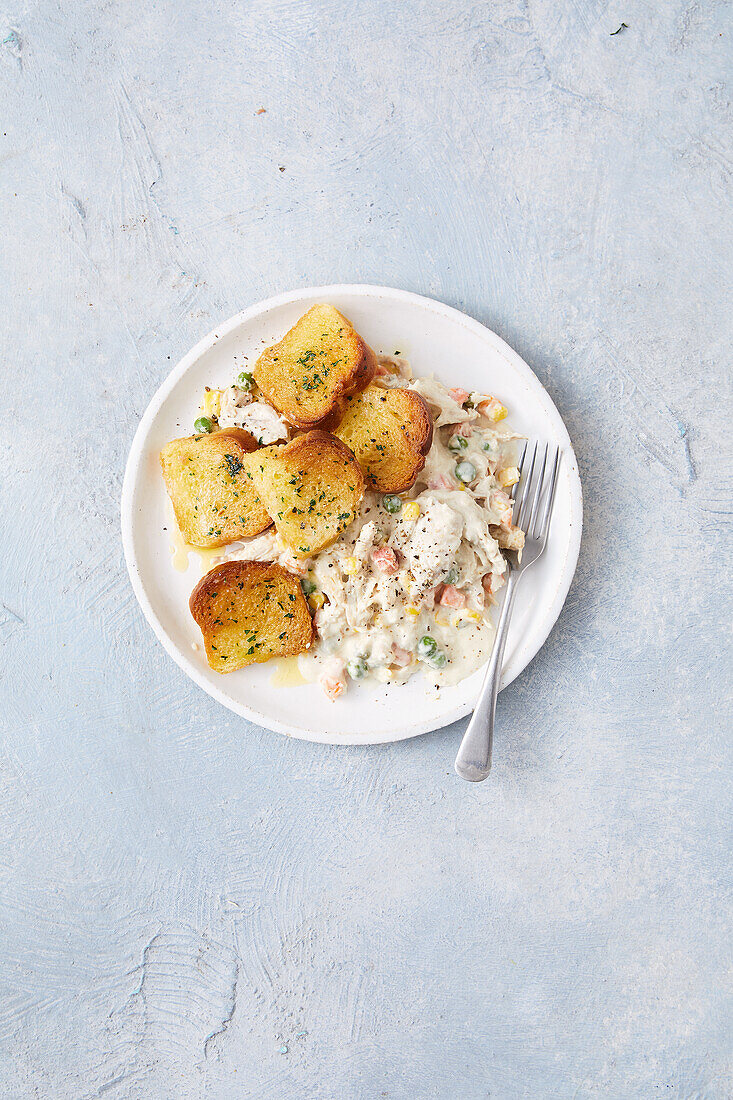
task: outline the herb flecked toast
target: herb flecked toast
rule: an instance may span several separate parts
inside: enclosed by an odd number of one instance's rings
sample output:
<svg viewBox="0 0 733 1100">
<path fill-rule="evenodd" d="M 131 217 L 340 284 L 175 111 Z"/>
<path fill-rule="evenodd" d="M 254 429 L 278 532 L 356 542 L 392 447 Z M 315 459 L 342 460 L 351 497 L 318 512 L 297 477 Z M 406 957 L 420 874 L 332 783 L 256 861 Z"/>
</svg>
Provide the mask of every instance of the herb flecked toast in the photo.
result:
<svg viewBox="0 0 733 1100">
<path fill-rule="evenodd" d="M 333 306 L 320 304 L 312 306 L 286 334 L 280 342 L 266 349 L 258 359 L 253 372 L 256 383 L 269 402 L 293 425 L 303 428 L 331 425 L 337 422 L 344 398 L 365 388 L 373 378 L 377 364 L 376 357 L 344 316 Z"/>
<path fill-rule="evenodd" d="M 370 485 L 380 493 L 398 493 L 409 489 L 414 483 L 425 462 L 433 438 L 433 418 L 424 400 L 415 392 L 398 388 L 385 388 L 372 383 L 362 392 L 348 399 L 341 421 L 335 433 L 354 453 Z"/>
<path fill-rule="evenodd" d="M 364 479 L 358 463 L 348 447 L 333 435 L 320 430 L 315 430 L 297 437 L 286 445 L 265 447 L 247 459 L 247 465 L 257 492 L 274 522 L 278 534 L 297 557 L 307 557 L 332 544 L 357 516 L 364 491 Z"/>
<path fill-rule="evenodd" d="M 228 561 L 215 568 L 205 575 L 193 590 L 189 603 L 191 614 L 202 632 L 206 655 L 210 667 L 217 672 L 226 673 L 276 657 L 296 655 L 307 650 L 313 642 L 313 626 L 306 600 L 297 577 L 276 563 L 255 561 Z"/>
<path fill-rule="evenodd" d="M 182 536 L 188 544 L 199 547 L 217 547 L 258 534 L 270 526 L 271 520 L 245 470 L 245 457 L 257 449 L 258 444 L 250 434 L 242 429 L 231 428 L 217 432 L 173 440 L 164 446 L 160 453 L 160 462 L 166 486 Z"/>
</svg>

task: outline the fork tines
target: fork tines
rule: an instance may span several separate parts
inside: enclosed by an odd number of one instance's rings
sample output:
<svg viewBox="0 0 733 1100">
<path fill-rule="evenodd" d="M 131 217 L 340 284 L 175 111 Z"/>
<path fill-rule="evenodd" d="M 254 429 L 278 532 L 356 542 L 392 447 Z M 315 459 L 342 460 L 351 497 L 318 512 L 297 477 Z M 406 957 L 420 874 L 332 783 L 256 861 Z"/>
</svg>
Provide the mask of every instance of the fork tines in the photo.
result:
<svg viewBox="0 0 733 1100">
<path fill-rule="evenodd" d="M 520 481 L 515 487 L 513 523 L 525 532 L 526 538 L 544 543 L 548 530 L 556 488 L 561 453 L 558 445 L 546 443 L 543 447 L 538 441 L 532 444 L 528 442 L 524 448 L 520 464 Z M 541 503 L 544 498 L 544 508 L 541 509 Z"/>
</svg>

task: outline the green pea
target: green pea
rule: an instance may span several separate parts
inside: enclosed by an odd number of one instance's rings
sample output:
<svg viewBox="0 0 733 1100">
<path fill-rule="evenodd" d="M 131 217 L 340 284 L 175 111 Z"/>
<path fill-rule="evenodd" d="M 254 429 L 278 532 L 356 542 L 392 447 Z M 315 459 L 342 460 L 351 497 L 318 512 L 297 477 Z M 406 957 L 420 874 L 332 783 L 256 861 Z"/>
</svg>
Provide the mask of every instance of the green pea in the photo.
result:
<svg viewBox="0 0 733 1100">
<path fill-rule="evenodd" d="M 399 496 L 395 495 L 385 495 L 382 499 L 383 506 L 388 513 L 395 514 L 401 510 L 402 506 L 402 502 Z"/>
<path fill-rule="evenodd" d="M 243 372 L 238 375 L 237 380 L 238 384 L 243 388 L 249 390 L 252 386 L 254 382 L 253 374 L 249 372 Z"/>
<path fill-rule="evenodd" d="M 464 437 L 460 435 L 455 435 L 448 441 L 448 448 L 452 451 L 456 453 L 468 447 L 468 440 Z"/>
<path fill-rule="evenodd" d="M 300 582 L 301 588 L 305 596 L 308 597 L 316 591 L 316 586 L 310 579 L 306 578 L 302 578 Z"/>
<path fill-rule="evenodd" d="M 456 585 L 460 577 L 460 571 L 456 566 L 452 566 L 444 578 L 444 583 L 450 585 Z"/>
<path fill-rule="evenodd" d="M 350 677 L 355 680 L 364 678 L 368 672 L 368 666 L 366 658 L 364 656 L 360 656 L 347 663 L 347 670 Z"/>
<path fill-rule="evenodd" d="M 208 417 L 202 416 L 194 421 L 194 428 L 197 433 L 202 434 L 211 432 L 213 427 L 213 421 Z"/>
<path fill-rule="evenodd" d="M 468 484 L 476 478 L 476 470 L 474 464 L 468 461 L 462 461 L 455 466 L 455 475 L 458 480 L 465 484 Z"/>
<path fill-rule="evenodd" d="M 430 661 L 431 666 L 436 669 L 442 669 L 448 664 L 448 658 L 444 652 L 441 651 L 434 654 Z"/>
<path fill-rule="evenodd" d="M 419 639 L 417 646 L 417 654 L 419 658 L 425 660 L 433 657 L 437 650 L 437 641 L 427 634 Z"/>
</svg>

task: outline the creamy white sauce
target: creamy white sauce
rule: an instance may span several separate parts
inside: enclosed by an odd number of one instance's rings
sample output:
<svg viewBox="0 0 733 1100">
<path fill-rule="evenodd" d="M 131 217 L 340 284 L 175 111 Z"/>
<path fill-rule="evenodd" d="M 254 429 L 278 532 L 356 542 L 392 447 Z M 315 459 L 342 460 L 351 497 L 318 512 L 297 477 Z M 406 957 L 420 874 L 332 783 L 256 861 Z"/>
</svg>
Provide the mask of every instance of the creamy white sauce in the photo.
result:
<svg viewBox="0 0 733 1100">
<path fill-rule="evenodd" d="M 247 542 L 227 547 L 223 556 L 247 560 L 275 560 L 303 577 L 306 587 L 316 586 L 311 598 L 318 638 L 307 654 L 299 656 L 299 669 L 308 681 L 320 680 L 329 697 L 336 698 L 351 680 L 350 672 L 385 682 L 404 682 L 420 669 L 439 684 L 457 683 L 487 660 L 494 633 L 488 615 L 494 595 L 505 581 L 506 564 L 492 527 L 508 539 L 521 540 L 521 533 L 511 527 L 511 500 L 495 476 L 515 463 L 514 433 L 499 430 L 476 410 L 459 405 L 440 382 L 424 378 L 412 380 L 404 360 L 379 357 L 391 373 L 379 380 L 412 388 L 423 396 L 436 418 L 433 443 L 424 468 L 411 492 L 401 495 L 402 507 L 395 515 L 385 509 L 383 496 L 367 491 L 359 516 L 335 544 L 306 561 L 295 559 L 272 530 Z M 390 562 L 392 550 L 398 564 L 395 573 L 382 572 L 373 552 Z M 455 475 L 458 463 L 471 463 L 462 467 L 464 475 L 475 473 L 466 484 Z M 425 637 L 439 658 L 425 654 Z M 444 606 L 440 599 L 464 603 L 463 607 Z M 243 411 L 255 405 L 247 402 L 236 413 L 240 424 Z"/>
<path fill-rule="evenodd" d="M 220 399 L 220 410 L 218 422 L 220 428 L 238 427 L 247 430 L 262 446 L 289 439 L 287 424 L 270 405 L 261 400 L 255 401 L 249 391 L 236 386 L 231 386 L 222 391 Z"/>
</svg>

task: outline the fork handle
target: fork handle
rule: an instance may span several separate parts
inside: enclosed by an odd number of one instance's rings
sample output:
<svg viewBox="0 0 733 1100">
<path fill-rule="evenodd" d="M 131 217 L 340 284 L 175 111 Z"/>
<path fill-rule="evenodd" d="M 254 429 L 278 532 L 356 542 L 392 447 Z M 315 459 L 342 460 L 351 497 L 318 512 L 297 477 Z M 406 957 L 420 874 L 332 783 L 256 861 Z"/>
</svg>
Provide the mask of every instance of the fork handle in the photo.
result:
<svg viewBox="0 0 733 1100">
<path fill-rule="evenodd" d="M 460 745 L 455 763 L 455 770 L 460 777 L 471 782 L 480 782 L 487 777 L 491 769 L 494 719 L 509 621 L 520 573 L 511 570 L 507 581 L 504 600 L 489 662 L 477 704 Z"/>
</svg>

